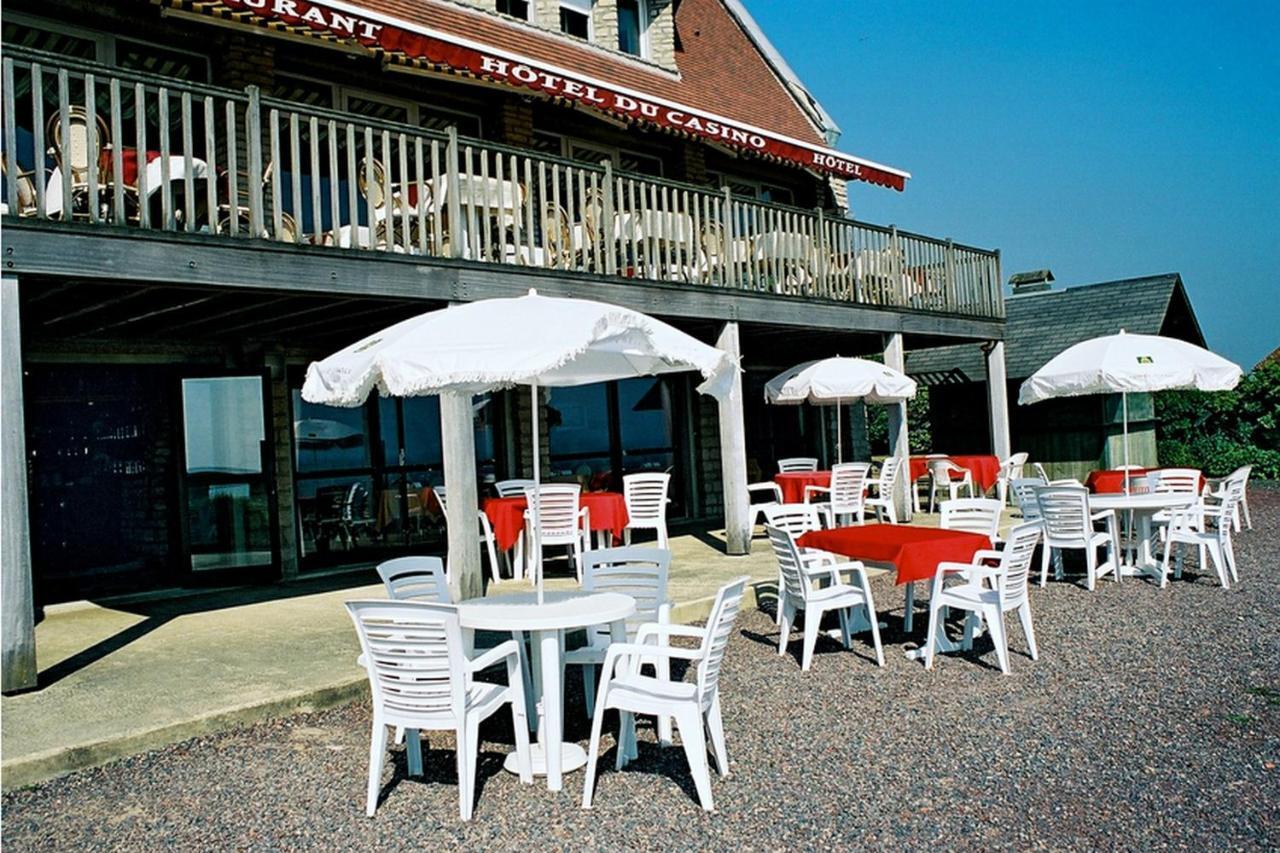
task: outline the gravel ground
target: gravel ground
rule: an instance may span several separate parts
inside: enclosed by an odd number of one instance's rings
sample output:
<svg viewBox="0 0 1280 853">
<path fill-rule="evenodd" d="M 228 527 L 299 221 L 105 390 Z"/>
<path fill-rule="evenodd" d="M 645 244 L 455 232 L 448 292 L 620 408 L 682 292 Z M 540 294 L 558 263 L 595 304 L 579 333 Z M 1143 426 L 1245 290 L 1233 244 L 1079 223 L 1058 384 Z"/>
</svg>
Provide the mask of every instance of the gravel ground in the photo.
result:
<svg viewBox="0 0 1280 853">
<path fill-rule="evenodd" d="M 1227 592 L 1194 568 L 1163 592 L 1147 582 L 1105 583 L 1092 595 L 1070 580 L 1035 590 L 1032 598 L 1042 660 L 1031 662 L 1018 629 L 1013 628 L 1012 675 L 1001 678 L 989 643 L 980 642 L 972 654 L 942 658 L 932 674 L 902 657 L 901 592 L 878 580 L 876 591 L 885 631 L 887 667 L 877 670 L 863 641 L 849 654 L 832 641 L 821 641 L 812 672 L 800 673 L 798 633 L 786 658 L 775 655 L 776 633 L 769 614 L 744 614 L 721 680 L 732 775 L 712 781 L 717 813 L 699 810 L 680 748 L 658 749 L 651 728 L 641 729 L 640 760 L 622 773 L 612 771 L 612 738 L 607 733 L 594 810 L 580 810 L 581 772 L 568 775 L 565 792 L 522 786 L 498 766 L 511 734 L 501 714 L 486 724 L 475 820 L 459 822 L 451 736 L 432 736 L 424 779 L 406 779 L 403 751 L 394 750 L 375 819 L 363 817 L 369 714 L 363 703 L 189 741 L 3 796 L 3 842 L 9 850 L 97 847 L 373 848 L 436 845 L 629 848 L 892 846 L 1107 848 L 1280 847 L 1280 613 L 1280 489 L 1257 487 L 1252 492 L 1255 530 L 1238 537 L 1241 583 Z M 568 736 L 586 742 L 576 676 L 570 682 Z"/>
</svg>

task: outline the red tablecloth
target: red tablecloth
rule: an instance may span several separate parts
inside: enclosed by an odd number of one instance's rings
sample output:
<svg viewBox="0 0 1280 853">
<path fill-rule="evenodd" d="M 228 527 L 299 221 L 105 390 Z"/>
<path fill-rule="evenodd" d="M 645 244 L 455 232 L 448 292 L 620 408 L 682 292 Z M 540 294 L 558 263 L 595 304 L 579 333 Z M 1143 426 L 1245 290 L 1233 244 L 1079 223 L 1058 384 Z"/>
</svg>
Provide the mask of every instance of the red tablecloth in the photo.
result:
<svg viewBox="0 0 1280 853">
<path fill-rule="evenodd" d="M 1126 472 L 1118 470 L 1102 470 L 1090 472 L 1084 485 L 1093 493 L 1120 493 L 1124 492 L 1125 477 L 1126 473 L 1135 476 L 1145 476 L 1147 469 Z"/>
<path fill-rule="evenodd" d="M 780 473 L 774 476 L 774 482 L 780 487 L 784 503 L 803 503 L 805 499 L 805 486 L 816 486 L 829 487 L 831 480 L 831 471 L 814 471 L 812 472 L 800 472 Z"/>
<path fill-rule="evenodd" d="M 122 183 L 127 186 L 138 187 L 139 160 L 137 148 L 126 147 L 121 150 L 122 159 L 123 177 Z M 99 162 L 99 169 L 100 175 L 111 175 L 113 156 L 111 145 L 105 145 L 100 153 Z M 148 150 L 145 154 L 146 162 L 150 163 L 159 159 L 161 155 L 159 151 Z"/>
<path fill-rule="evenodd" d="M 1090 473 L 1085 482 L 1086 487 L 1093 493 L 1102 494 L 1115 494 L 1124 492 L 1125 476 L 1126 472 L 1118 470 L 1098 470 Z M 1127 471 L 1130 476 L 1137 477 L 1143 477 L 1149 473 L 1157 472 L 1162 469 L 1144 469 Z M 1201 475 L 1197 491 L 1203 491 L 1205 480 Z"/>
<path fill-rule="evenodd" d="M 891 524 L 869 524 L 805 533 L 797 541 L 801 547 L 820 549 L 854 559 L 893 564 L 897 569 L 896 583 L 901 584 L 933 578 L 939 562 L 949 561 L 969 563 L 978 551 L 993 548 L 990 538 L 975 533 Z"/>
<path fill-rule="evenodd" d="M 498 547 L 505 551 L 513 548 L 524 529 L 524 512 L 527 507 L 526 498 L 518 497 L 487 498 L 483 502 L 482 509 L 490 521 Z M 591 531 L 608 531 L 619 540 L 629 521 L 624 496 L 615 492 L 583 492 L 580 498 L 580 505 L 589 509 L 589 522 Z"/>
<path fill-rule="evenodd" d="M 957 465 L 970 471 L 976 488 L 984 493 L 994 487 L 999 477 L 1000 461 L 995 455 L 971 454 L 969 455 L 951 455 L 945 457 Z M 929 462 L 934 460 L 921 456 L 911 456 L 909 460 L 909 474 L 913 483 L 927 474 Z"/>
</svg>

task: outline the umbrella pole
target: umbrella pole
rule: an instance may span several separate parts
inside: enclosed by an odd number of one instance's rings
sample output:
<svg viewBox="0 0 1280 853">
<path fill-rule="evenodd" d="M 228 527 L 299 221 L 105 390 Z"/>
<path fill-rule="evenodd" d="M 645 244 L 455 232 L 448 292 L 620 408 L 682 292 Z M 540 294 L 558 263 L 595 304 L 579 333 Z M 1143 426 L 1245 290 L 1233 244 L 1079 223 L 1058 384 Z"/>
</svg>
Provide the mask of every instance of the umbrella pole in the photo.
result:
<svg viewBox="0 0 1280 853">
<path fill-rule="evenodd" d="M 1125 495 L 1128 496 L 1130 492 L 1130 475 L 1129 468 L 1130 462 L 1129 447 L 1128 424 L 1127 392 L 1122 392 L 1122 416 L 1123 428 L 1124 458 L 1125 474 L 1124 478 L 1125 488 Z"/>
<path fill-rule="evenodd" d="M 837 463 L 843 463 L 842 452 L 841 407 L 841 401 L 837 398 L 836 405 L 836 427 L 837 449 Z"/>
<path fill-rule="evenodd" d="M 540 432 L 539 387 L 536 382 L 531 385 L 531 406 L 533 431 L 532 438 L 534 494 L 532 528 L 532 540 L 529 544 L 535 560 L 534 569 L 538 604 L 542 604 L 544 600 L 543 573 L 543 556 L 540 540 L 541 533 L 540 522 Z"/>
</svg>

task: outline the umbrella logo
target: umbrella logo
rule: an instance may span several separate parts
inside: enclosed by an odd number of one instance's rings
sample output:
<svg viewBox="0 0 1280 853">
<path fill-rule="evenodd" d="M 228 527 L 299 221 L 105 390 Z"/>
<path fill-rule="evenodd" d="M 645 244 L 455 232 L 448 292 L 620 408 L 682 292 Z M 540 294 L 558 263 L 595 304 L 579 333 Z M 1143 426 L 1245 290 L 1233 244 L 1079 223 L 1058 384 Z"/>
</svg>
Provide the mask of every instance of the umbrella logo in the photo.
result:
<svg viewBox="0 0 1280 853">
<path fill-rule="evenodd" d="M 1138 356 L 1136 360 L 1140 364 L 1152 364 L 1154 359 L 1150 356 Z"/>
</svg>

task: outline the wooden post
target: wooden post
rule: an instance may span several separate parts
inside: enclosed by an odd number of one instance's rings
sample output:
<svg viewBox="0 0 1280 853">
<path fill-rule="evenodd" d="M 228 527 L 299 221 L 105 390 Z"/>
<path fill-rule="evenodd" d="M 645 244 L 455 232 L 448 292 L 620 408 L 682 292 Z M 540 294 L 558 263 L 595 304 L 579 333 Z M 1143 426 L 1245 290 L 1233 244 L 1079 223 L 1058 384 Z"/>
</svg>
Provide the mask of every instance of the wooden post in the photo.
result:
<svg viewBox="0 0 1280 853">
<path fill-rule="evenodd" d="M 0 280 L 0 393 L 4 403 L 0 413 L 0 618 L 2 692 L 8 693 L 34 687 L 37 682 L 36 650 L 34 632 L 34 598 L 28 517 L 28 503 L 18 278 L 7 276 Z"/>
<path fill-rule="evenodd" d="M 907 409 L 907 403 L 888 404 L 888 430 L 890 454 L 902 458 L 903 471 L 907 471 L 909 452 L 909 443 Z M 884 365 L 905 373 L 905 352 L 902 332 L 885 335 Z M 911 486 L 909 475 L 899 477 L 899 490 L 895 499 L 899 519 L 911 519 L 912 502 L 909 498 Z"/>
<path fill-rule="evenodd" d="M 745 555 L 750 553 L 749 497 L 747 490 L 747 481 L 742 380 L 739 371 L 734 378 L 731 393 L 719 403 L 719 421 L 726 538 L 726 550 L 729 555 Z M 728 322 L 725 326 L 715 345 L 738 360 L 741 356 L 739 329 L 737 322 Z"/>
<path fill-rule="evenodd" d="M 481 596 L 483 592 L 481 554 L 478 533 L 478 501 L 472 399 L 470 394 L 450 391 L 440 394 L 440 410 L 444 476 L 447 493 L 447 534 L 448 554 L 446 566 L 452 600 L 458 601 Z"/>
<path fill-rule="evenodd" d="M 1003 461 L 1011 455 L 1011 442 L 1005 357 L 1005 346 L 1003 341 L 991 341 L 984 345 L 987 389 L 989 409 L 991 445 L 993 454 Z"/>
<path fill-rule="evenodd" d="M 293 422 L 290 413 L 290 391 L 287 380 L 287 365 L 283 354 L 273 353 L 265 357 L 270 373 L 270 386 L 272 417 L 272 433 L 270 437 L 274 461 L 274 485 L 280 565 L 282 580 L 295 580 L 299 572 L 299 557 L 298 540 L 300 528 L 294 489 Z"/>
</svg>

